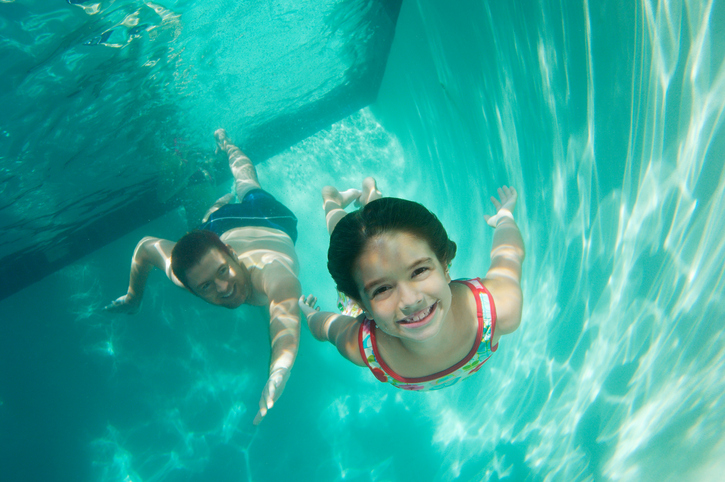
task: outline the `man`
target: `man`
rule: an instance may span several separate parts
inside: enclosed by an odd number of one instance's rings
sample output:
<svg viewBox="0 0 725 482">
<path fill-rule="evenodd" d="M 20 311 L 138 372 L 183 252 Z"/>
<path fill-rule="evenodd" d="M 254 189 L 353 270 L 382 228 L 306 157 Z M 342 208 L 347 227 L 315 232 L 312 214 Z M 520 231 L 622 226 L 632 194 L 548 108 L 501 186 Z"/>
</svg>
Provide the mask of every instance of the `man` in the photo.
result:
<svg viewBox="0 0 725 482">
<path fill-rule="evenodd" d="M 176 242 L 147 236 L 139 242 L 133 255 L 128 292 L 106 307 L 107 312 L 135 314 L 139 311 L 148 275 L 154 266 L 162 269 L 170 280 L 211 304 L 233 309 L 243 304 L 268 305 L 271 354 L 268 380 L 264 388 L 254 424 L 258 424 L 282 393 L 297 355 L 300 333 L 299 309 L 297 303 L 302 291 L 298 279 L 299 265 L 294 246 L 297 236 L 297 220 L 293 213 L 260 187 L 255 168 L 247 156 L 231 142 L 222 128 L 214 133 L 220 150 L 226 152 L 235 181 L 235 189 L 240 203 L 229 203 L 233 195 L 228 195 L 217 201 L 207 213 L 199 230 L 189 233 Z"/>
</svg>

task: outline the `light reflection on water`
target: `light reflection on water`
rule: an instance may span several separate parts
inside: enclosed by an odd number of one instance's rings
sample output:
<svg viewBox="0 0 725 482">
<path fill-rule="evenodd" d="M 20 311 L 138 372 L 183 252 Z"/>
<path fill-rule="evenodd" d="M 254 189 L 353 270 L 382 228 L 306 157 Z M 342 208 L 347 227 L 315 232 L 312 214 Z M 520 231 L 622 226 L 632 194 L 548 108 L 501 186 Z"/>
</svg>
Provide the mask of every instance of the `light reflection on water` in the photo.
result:
<svg viewBox="0 0 725 482">
<path fill-rule="evenodd" d="M 551 111 L 552 132 L 561 135 L 562 152 L 555 154 L 555 170 L 550 179 L 541 179 L 535 189 L 547 193 L 546 204 L 521 218 L 528 254 L 525 270 L 525 325 L 510 339 L 502 341 L 502 362 L 476 396 L 460 390 L 442 405 L 437 399 L 428 399 L 437 427 L 435 440 L 450 462 L 440 474 L 443 478 L 455 478 L 470 459 L 480 460 L 479 454 L 497 454 L 477 476 L 482 480 L 499 480 L 511 467 L 511 456 L 500 458 L 503 444 L 525 443 L 524 462 L 538 477 L 548 480 L 588 480 L 599 477 L 614 480 L 668 480 L 682 475 L 687 480 L 702 480 L 703 474 L 722 473 L 723 447 L 721 429 L 725 418 L 723 320 L 723 243 L 725 188 L 723 176 L 722 119 L 725 102 L 725 65 L 711 43 L 713 2 L 644 2 L 636 6 L 636 63 L 643 63 L 640 81 L 641 98 L 633 97 L 632 119 L 619 119 L 630 127 L 628 155 L 621 185 L 610 188 L 598 184 L 596 143 L 612 142 L 595 120 L 607 117 L 595 111 L 593 100 L 600 85 L 594 82 L 598 59 L 592 58 L 590 6 L 587 2 L 587 123 L 583 134 L 561 132 L 558 127 L 566 124 L 566 105 L 551 101 L 559 96 L 548 80 L 564 68 L 543 45 L 555 45 L 554 38 L 541 38 L 538 59 L 543 77 L 541 99 Z M 525 145 L 513 157 L 501 140 L 510 171 L 527 171 Z M 495 397 L 474 417 L 480 400 L 490 396 L 493 385 Z M 547 252 L 537 249 L 543 236 L 549 239 Z M 526 127 L 509 126 L 500 133 L 521 132 Z M 431 12 L 419 2 L 421 17 Z M 672 110 L 680 111 L 679 119 L 672 121 Z M 528 184 L 523 199 L 535 188 Z M 576 191 L 566 188 L 575 179 Z"/>
<path fill-rule="evenodd" d="M 632 55 L 621 60 L 629 75 L 621 85 L 602 85 L 600 41 L 604 27 L 598 5 L 583 3 L 580 21 L 576 9 L 543 1 L 532 19 L 498 7 L 469 3 L 470 11 L 441 14 L 434 2 L 407 2 L 400 16 L 398 44 L 421 41 L 432 54 L 399 65 L 400 76 L 387 78 L 378 103 L 258 166 L 261 183 L 274 185 L 274 195 L 295 209 L 301 224 L 299 244 L 303 285 L 318 296 L 323 307 L 334 307 L 334 294 L 324 264 L 327 239 L 318 188 L 329 183 L 345 188 L 374 173 L 385 193 L 422 201 L 440 216 L 461 248 L 453 267 L 455 276 L 470 276 L 485 272 L 491 235 L 474 221 L 488 211 L 486 198 L 499 184 L 512 183 L 522 196 L 516 214 L 526 242 L 524 324 L 507 338 L 481 375 L 442 392 L 408 395 L 383 386 L 362 370 L 345 365 L 334 350 L 304 335 L 300 357 L 285 395 L 257 432 L 250 425 L 264 373 L 266 335 L 248 328 L 261 315 L 252 309 L 220 314 L 153 278 L 140 316 L 134 320 L 101 318 L 96 311 L 122 281 L 102 282 L 109 261 L 98 257 L 62 272 L 75 293 L 69 302 L 90 360 L 111 360 L 107 375 L 121 402 L 108 411 L 105 433 L 96 435 L 91 447 L 97 480 L 194 480 L 219 471 L 230 480 L 406 480 L 672 480 L 710 480 L 725 471 L 725 442 L 721 435 L 725 413 L 725 344 L 723 340 L 725 241 L 722 114 L 725 107 L 725 65 L 712 14 L 724 8 L 716 2 L 643 0 L 624 12 L 632 16 L 632 32 L 620 32 Z M 596 99 L 610 89 L 621 89 L 627 115 Z M 468 45 L 459 45 L 448 22 L 459 21 L 467 16 Z M 391 91 L 414 107 L 391 118 Z M 609 149 L 625 154 L 619 165 L 607 165 Z M 170 223 L 183 232 L 184 222 L 171 215 Z M 133 407 L 133 414 L 120 414 L 123 404 Z M 404 37 L 417 28 L 419 38 Z"/>
</svg>

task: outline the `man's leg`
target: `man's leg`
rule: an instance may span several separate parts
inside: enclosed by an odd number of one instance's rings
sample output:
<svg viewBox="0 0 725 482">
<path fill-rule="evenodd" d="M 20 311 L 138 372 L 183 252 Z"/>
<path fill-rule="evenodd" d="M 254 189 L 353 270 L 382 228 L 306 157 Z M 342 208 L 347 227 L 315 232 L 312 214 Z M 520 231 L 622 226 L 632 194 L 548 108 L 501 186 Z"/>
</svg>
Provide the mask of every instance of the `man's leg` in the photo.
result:
<svg viewBox="0 0 725 482">
<path fill-rule="evenodd" d="M 380 198 L 383 196 L 377 188 L 375 180 L 371 177 L 367 177 L 362 184 L 362 190 L 350 189 L 340 192 L 334 187 L 330 186 L 326 186 L 322 189 L 323 207 L 325 211 L 328 233 L 331 234 L 339 221 L 347 214 L 344 209 L 354 201 L 356 206 L 363 206 L 372 201 Z"/>
<path fill-rule="evenodd" d="M 202 219 L 202 224 L 207 222 L 212 214 L 223 206 L 229 203 L 233 200 L 234 194 L 230 193 L 223 196 L 216 201 L 207 211 Z"/>
<path fill-rule="evenodd" d="M 383 197 L 381 192 L 377 188 L 375 179 L 371 177 L 368 177 L 363 180 L 362 185 L 362 193 L 358 199 L 356 199 L 356 206 L 363 207 L 372 201 L 379 199 Z"/>
<path fill-rule="evenodd" d="M 326 217 L 326 224 L 330 235 L 339 221 L 347 214 L 344 209 L 353 201 L 360 197 L 362 191 L 354 189 L 349 189 L 341 193 L 334 186 L 326 186 L 322 188 L 323 206 Z"/>
<path fill-rule="evenodd" d="M 235 180 L 235 189 L 240 203 L 246 194 L 253 189 L 261 189 L 257 176 L 256 169 L 249 159 L 238 147 L 231 143 L 224 129 L 219 129 L 214 133 L 219 149 L 227 154 L 229 161 L 229 165 Z"/>
</svg>

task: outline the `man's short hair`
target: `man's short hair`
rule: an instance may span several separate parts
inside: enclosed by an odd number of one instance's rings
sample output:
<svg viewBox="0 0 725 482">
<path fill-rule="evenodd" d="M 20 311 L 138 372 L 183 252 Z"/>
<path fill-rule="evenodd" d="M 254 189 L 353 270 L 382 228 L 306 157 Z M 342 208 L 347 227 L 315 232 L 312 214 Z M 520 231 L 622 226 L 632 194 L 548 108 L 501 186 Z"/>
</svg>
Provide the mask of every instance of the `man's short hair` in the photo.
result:
<svg viewBox="0 0 725 482">
<path fill-rule="evenodd" d="M 188 284 L 187 277 L 187 271 L 198 263 L 211 249 L 215 248 L 231 256 L 232 252 L 216 233 L 205 230 L 194 230 L 178 240 L 173 249 L 171 255 L 171 265 L 173 273 L 185 287 L 193 291 Z"/>
</svg>

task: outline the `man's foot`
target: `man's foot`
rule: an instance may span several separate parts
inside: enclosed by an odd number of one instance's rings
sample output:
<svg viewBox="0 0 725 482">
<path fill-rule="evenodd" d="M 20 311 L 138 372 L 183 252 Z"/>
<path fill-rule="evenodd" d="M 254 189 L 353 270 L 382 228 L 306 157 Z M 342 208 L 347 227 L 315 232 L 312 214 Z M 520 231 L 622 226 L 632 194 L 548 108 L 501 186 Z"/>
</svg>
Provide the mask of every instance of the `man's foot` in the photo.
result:
<svg viewBox="0 0 725 482">
<path fill-rule="evenodd" d="M 213 213 L 223 206 L 230 203 L 234 199 L 235 193 L 228 193 L 217 200 L 206 213 L 202 219 L 201 224 L 206 223 L 212 213 Z"/>
<path fill-rule="evenodd" d="M 231 143 L 228 138 L 225 129 L 220 128 L 215 131 L 214 136 L 217 143 L 217 152 L 222 151 L 227 151 L 227 146 Z"/>
<path fill-rule="evenodd" d="M 325 186 L 322 190 L 322 195 L 324 202 L 323 207 L 326 207 L 327 203 L 330 202 L 343 209 L 360 197 L 362 191 L 355 189 L 351 189 L 341 192 L 334 187 L 330 186 Z"/>
<path fill-rule="evenodd" d="M 370 202 L 379 199 L 383 197 L 381 192 L 377 188 L 375 179 L 371 177 L 368 177 L 363 180 L 362 185 L 362 192 L 358 199 L 355 201 L 355 205 L 359 207 L 365 206 Z"/>
<path fill-rule="evenodd" d="M 358 200 L 362 193 L 361 191 L 357 189 L 352 188 L 338 193 L 342 199 L 341 206 L 345 208 L 354 201 Z"/>
</svg>

